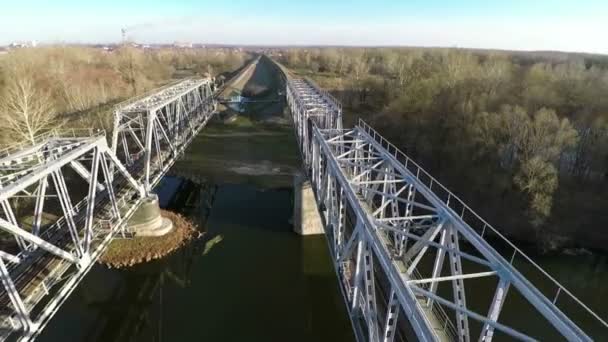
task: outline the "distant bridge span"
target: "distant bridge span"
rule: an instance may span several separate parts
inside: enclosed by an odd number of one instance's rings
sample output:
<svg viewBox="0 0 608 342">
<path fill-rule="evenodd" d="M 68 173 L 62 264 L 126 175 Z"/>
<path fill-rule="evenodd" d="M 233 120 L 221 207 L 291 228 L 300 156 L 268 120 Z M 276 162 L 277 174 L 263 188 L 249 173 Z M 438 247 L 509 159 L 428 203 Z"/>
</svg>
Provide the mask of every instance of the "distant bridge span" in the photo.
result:
<svg viewBox="0 0 608 342">
<path fill-rule="evenodd" d="M 539 322 L 554 331 L 554 335 L 573 341 L 588 341 L 593 339 L 581 326 L 608 329 L 607 324 L 436 180 L 364 122 L 351 129 L 342 128 L 342 108 L 338 101 L 310 81 L 291 77 L 280 66 L 278 70 L 285 76 L 287 102 L 291 111 L 304 169 L 312 184 L 341 290 L 357 339 L 361 341 L 388 341 L 412 339 L 427 341 L 490 341 L 495 335 L 529 341 L 537 339 L 517 325 L 501 320 L 501 311 L 513 300 L 523 301 L 538 314 Z M 105 133 L 51 132 L 41 137 L 32 145 L 20 145 L 0 152 L 0 229 L 11 238 L 0 251 L 0 274 L 4 290 L 0 294 L 0 339 L 31 340 L 37 336 L 84 277 L 115 235 L 124 233 L 125 223 L 188 145 L 216 112 L 216 96 L 210 79 L 187 79 L 117 106 L 110 145 L 106 140 Z M 481 313 L 466 298 L 482 296 L 482 291 L 489 293 L 488 304 Z M 582 322 L 574 322 L 565 312 L 562 302 L 586 315 Z M 34 199 L 32 206 L 18 206 L 21 197 Z M 519 270 L 521 265 L 537 274 L 532 277 Z M 475 283 L 476 292 L 466 291 L 465 285 Z M 492 247 L 491 240 L 501 241 L 500 249 Z M 32 212 L 28 220 L 20 219 L 28 209 Z"/>
</svg>

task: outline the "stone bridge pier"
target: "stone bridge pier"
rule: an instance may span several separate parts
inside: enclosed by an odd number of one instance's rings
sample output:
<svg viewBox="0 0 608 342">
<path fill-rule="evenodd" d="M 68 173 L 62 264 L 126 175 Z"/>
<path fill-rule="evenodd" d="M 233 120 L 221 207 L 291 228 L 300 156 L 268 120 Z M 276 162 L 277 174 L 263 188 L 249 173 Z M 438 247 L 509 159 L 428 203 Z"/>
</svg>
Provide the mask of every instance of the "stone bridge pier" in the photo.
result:
<svg viewBox="0 0 608 342">
<path fill-rule="evenodd" d="M 314 194 L 310 181 L 301 173 L 299 173 L 294 176 L 294 220 L 293 218 L 294 230 L 296 233 L 304 236 L 309 235 L 313 235 L 324 234 L 324 230 Z"/>
<path fill-rule="evenodd" d="M 145 237 L 158 236 L 162 236 L 172 231 L 173 227 L 173 222 L 169 219 L 161 216 L 158 196 L 155 194 L 151 194 L 144 199 L 127 224 L 127 232 L 134 234 L 136 236 Z"/>
</svg>

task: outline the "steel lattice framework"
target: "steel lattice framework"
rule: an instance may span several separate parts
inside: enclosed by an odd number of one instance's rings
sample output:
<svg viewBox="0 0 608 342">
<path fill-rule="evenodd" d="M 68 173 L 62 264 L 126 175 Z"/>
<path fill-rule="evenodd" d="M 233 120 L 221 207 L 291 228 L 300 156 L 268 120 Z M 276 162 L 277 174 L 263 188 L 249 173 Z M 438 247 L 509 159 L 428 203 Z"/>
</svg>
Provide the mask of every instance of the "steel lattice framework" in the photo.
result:
<svg viewBox="0 0 608 342">
<path fill-rule="evenodd" d="M 212 98 L 212 82 L 207 79 L 194 79 L 184 81 L 143 98 L 120 105 L 115 114 L 115 129 L 112 136 L 112 144 L 113 150 L 124 162 L 128 167 L 139 164 L 143 165 L 145 176 L 144 186 L 148 192 L 162 177 L 170 167 L 175 159 L 198 133 L 211 117 L 208 113 L 213 113 L 216 109 L 216 103 L 208 100 Z M 202 115 L 191 115 L 196 112 Z"/>
<path fill-rule="evenodd" d="M 499 334 L 523 340 L 535 340 L 516 325 L 498 319 L 509 298 L 525 302 L 557 336 L 576 341 L 592 339 L 557 306 L 565 301 L 587 314 L 591 322 L 606 328 L 607 324 L 435 179 L 362 121 L 354 129 L 343 129 L 340 103 L 309 80 L 287 79 L 287 100 L 292 113 L 298 142 L 323 220 L 332 257 L 353 326 L 359 340 L 382 341 L 402 340 L 413 337 L 424 341 L 445 340 L 470 341 L 472 337 L 486 342 Z M 216 110 L 211 79 L 188 79 L 117 106 L 110 147 L 103 132 L 49 132 L 29 146 L 22 145 L 0 152 L 0 226 L 4 246 L 0 253 L 0 275 L 4 289 L 0 294 L 0 338 L 16 337 L 27 341 L 38 334 L 86 274 L 116 234 L 124 233 L 125 223 Z M 476 281 L 475 289 L 488 288 L 490 297 L 482 312 L 467 300 L 466 285 Z M 515 266 L 522 265 L 538 273 L 535 277 L 524 276 Z M 495 248 L 489 243 L 492 239 L 501 241 L 501 248 Z M 540 279 L 550 286 L 537 286 Z"/>
<path fill-rule="evenodd" d="M 358 340 L 377 341 L 405 340 L 412 337 L 422 341 L 471 340 L 490 341 L 495 334 L 526 341 L 536 340 L 517 326 L 499 320 L 501 311 L 509 299 L 527 303 L 531 311 L 537 312 L 540 324 L 544 324 L 557 335 L 572 341 L 586 341 L 592 339 L 558 308 L 559 300 L 577 308 L 588 315 L 590 321 L 606 330 L 607 324 L 454 195 L 409 158 L 361 120 L 354 129 L 342 129 L 340 108 L 336 100 L 321 91 L 310 80 L 288 79 L 286 93 L 305 167 L 309 175 L 325 228 L 326 235 L 343 296 Z M 474 283 L 475 296 L 489 295 L 485 306 L 468 304 L 466 286 Z M 516 264 L 538 273 L 529 280 L 516 268 Z M 488 239 L 500 240 L 500 252 L 491 246 Z M 540 282 L 543 286 L 544 293 L 534 286 Z"/>
<path fill-rule="evenodd" d="M 211 79 L 188 79 L 120 105 L 116 108 L 111 148 L 103 132 L 51 132 L 39 138 L 33 146 L 20 146 L 8 149 L 0 155 L 0 230 L 4 232 L 3 248 L 0 252 L 0 274 L 4 290 L 0 294 L 0 339 L 13 338 L 27 340 L 36 337 L 94 264 L 116 234 L 125 234 L 125 223 L 191 141 L 215 113 L 216 106 L 212 91 L 213 85 Z"/>
</svg>

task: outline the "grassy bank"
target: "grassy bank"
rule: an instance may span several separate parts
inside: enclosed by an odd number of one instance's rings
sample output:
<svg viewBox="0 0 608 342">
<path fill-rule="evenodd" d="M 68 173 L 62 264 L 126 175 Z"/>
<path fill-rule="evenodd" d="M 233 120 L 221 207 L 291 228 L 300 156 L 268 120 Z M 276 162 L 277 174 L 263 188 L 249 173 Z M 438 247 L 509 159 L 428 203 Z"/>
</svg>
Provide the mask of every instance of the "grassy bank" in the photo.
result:
<svg viewBox="0 0 608 342">
<path fill-rule="evenodd" d="M 202 235 L 197 229 L 196 225 L 192 222 L 179 214 L 164 210 L 161 210 L 161 215 L 171 220 L 174 226 L 173 230 L 164 236 L 154 237 L 135 237 L 131 239 L 116 239 L 112 241 L 108 249 L 99 260 L 99 262 L 111 268 L 123 268 L 161 258 L 180 248 L 194 238 L 198 238 Z"/>
</svg>

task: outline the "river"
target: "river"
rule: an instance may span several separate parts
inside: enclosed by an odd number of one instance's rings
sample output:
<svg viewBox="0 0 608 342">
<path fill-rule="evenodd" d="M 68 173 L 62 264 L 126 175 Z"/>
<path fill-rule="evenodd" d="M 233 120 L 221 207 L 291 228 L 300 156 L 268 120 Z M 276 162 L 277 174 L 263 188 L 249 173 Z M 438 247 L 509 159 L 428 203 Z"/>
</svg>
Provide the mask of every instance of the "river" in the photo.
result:
<svg viewBox="0 0 608 342">
<path fill-rule="evenodd" d="M 293 190 L 292 179 L 300 164 L 292 128 L 286 119 L 282 103 L 250 104 L 236 120 L 226 123 L 224 115 L 210 123 L 195 140 L 157 189 L 162 206 L 191 218 L 205 234 L 204 238 L 192 243 L 163 259 L 124 270 L 109 269 L 96 265 L 62 307 L 40 336 L 39 341 L 292 341 L 352 341 L 354 337 L 328 253 L 325 236 L 301 237 L 292 232 Z M 590 255 L 535 256 L 535 260 L 606 319 L 608 315 L 608 262 L 606 257 Z M 545 328 L 537 324 L 530 306 L 516 297 L 503 312 L 501 321 L 513 323 L 542 334 Z M 488 309 L 474 298 L 492 295 L 494 288 L 466 288 L 470 307 L 483 314 Z M 277 82 L 261 64 L 252 77 L 267 85 Z M 608 338 L 605 329 L 592 330 L 596 337 Z"/>
<path fill-rule="evenodd" d="M 163 259 L 123 270 L 111 269 L 98 265 L 93 268 L 38 338 L 42 341 L 251 341 L 353 341 L 353 334 L 331 262 L 324 236 L 302 237 L 295 234 L 291 223 L 293 207 L 293 174 L 298 171 L 300 162 L 292 127 L 286 119 L 283 103 L 252 104 L 234 121 L 224 124 L 222 115 L 209 124 L 188 148 L 184 155 L 156 189 L 162 207 L 178 212 L 198 223 L 205 236 Z M 253 71 L 252 80 L 276 86 L 278 79 L 269 75 L 265 64 Z M 260 88 L 263 92 L 275 97 L 267 88 Z"/>
</svg>

